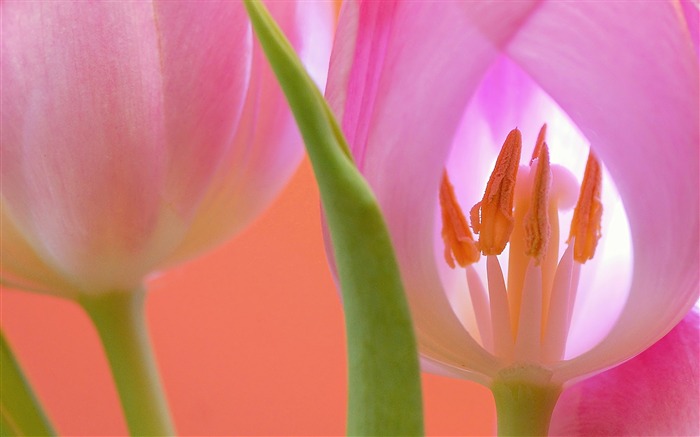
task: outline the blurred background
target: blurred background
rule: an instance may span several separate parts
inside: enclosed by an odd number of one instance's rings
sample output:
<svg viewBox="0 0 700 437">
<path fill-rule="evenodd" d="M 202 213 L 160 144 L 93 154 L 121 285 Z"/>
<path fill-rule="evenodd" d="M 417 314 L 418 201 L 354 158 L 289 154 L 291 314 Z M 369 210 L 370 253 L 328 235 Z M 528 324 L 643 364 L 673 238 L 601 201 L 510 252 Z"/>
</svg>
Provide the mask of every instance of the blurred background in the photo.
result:
<svg viewBox="0 0 700 437">
<path fill-rule="evenodd" d="M 243 233 L 205 256 L 165 272 L 148 283 L 147 311 L 155 353 L 179 435 L 344 435 L 346 396 L 344 325 L 341 302 L 328 268 L 321 235 L 318 194 L 309 163 L 305 161 L 276 202 Z M 56 298 L 2 288 L 0 295 L 0 324 L 60 435 L 126 435 L 127 431 L 109 370 L 96 334 L 86 315 L 74 303 Z M 492 435 L 495 428 L 495 413 L 490 392 L 476 383 L 423 374 L 426 432 L 430 435 Z"/>
</svg>

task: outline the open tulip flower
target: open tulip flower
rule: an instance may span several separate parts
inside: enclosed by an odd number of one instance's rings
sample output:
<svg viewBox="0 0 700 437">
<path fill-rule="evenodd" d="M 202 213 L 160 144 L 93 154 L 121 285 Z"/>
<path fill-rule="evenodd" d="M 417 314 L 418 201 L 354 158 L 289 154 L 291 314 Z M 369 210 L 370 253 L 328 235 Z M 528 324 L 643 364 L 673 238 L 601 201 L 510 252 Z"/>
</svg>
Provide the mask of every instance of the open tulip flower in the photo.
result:
<svg viewBox="0 0 700 437">
<path fill-rule="evenodd" d="M 2 95 L 1 100 L 2 194 L 2 284 L 74 299 L 88 309 L 104 339 L 132 318 L 118 313 L 116 300 L 128 302 L 141 291 L 148 274 L 190 257 L 234 234 L 254 218 L 283 186 L 301 159 L 303 148 L 288 106 L 252 33 L 244 7 L 238 2 L 46 2 L 2 1 Z M 271 10 L 308 66 L 322 82 L 332 33 L 332 4 L 325 2 L 271 2 Z M 169 434 L 168 426 L 139 428 L 137 416 L 151 423 L 159 411 L 136 407 L 126 413 L 133 433 Z M 123 378 L 116 374 L 118 386 L 133 384 L 134 389 L 151 384 L 138 372 L 122 369 Z M 117 360 L 129 350 L 109 352 L 110 360 Z"/>
<path fill-rule="evenodd" d="M 491 387 L 495 397 L 501 434 L 546 435 L 551 412 L 564 386 L 618 364 L 640 353 L 672 329 L 698 300 L 698 178 L 699 122 L 697 41 L 693 41 L 684 10 L 677 2 L 400 2 L 346 1 L 340 15 L 326 94 L 348 140 L 355 161 L 373 189 L 387 221 L 409 300 L 424 368 L 442 374 L 475 380 Z"/>
</svg>

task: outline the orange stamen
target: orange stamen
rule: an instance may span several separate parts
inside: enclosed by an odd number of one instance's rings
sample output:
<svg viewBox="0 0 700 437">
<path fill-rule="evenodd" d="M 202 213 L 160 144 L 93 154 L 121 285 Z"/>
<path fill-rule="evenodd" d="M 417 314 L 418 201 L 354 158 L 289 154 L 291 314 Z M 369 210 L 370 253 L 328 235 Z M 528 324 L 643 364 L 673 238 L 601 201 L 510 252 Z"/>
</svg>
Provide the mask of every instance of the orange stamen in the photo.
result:
<svg viewBox="0 0 700 437">
<path fill-rule="evenodd" d="M 546 143 L 542 143 L 537 161 L 537 166 L 534 177 L 532 187 L 532 194 L 530 200 L 530 207 L 524 219 L 526 252 L 527 255 L 533 257 L 535 261 L 535 265 L 539 265 L 545 254 L 550 235 L 550 226 L 548 214 L 548 200 L 552 177 L 550 168 L 549 153 Z"/>
<path fill-rule="evenodd" d="M 460 266 L 464 267 L 479 260 L 480 254 L 466 220 L 464 215 L 457 201 L 455 193 L 446 171 L 444 171 L 441 183 L 439 196 L 442 215 L 442 235 L 445 245 L 444 257 L 446 261 L 451 268 L 455 268 L 455 259 Z"/>
<path fill-rule="evenodd" d="M 574 259 L 580 263 L 584 263 L 588 260 L 593 258 L 598 241 L 601 235 L 601 220 L 603 209 L 601 201 L 602 171 L 600 163 L 591 150 L 585 169 L 583 181 L 581 185 L 579 198 L 573 215 L 568 243 L 574 237 Z"/>
<path fill-rule="evenodd" d="M 540 151 L 545 141 L 546 135 L 547 125 L 545 122 L 542 126 L 538 134 L 537 140 L 530 160 L 529 165 L 532 165 L 535 160 L 539 157 Z"/>
<path fill-rule="evenodd" d="M 470 212 L 471 221 L 474 232 L 480 234 L 478 245 L 484 255 L 498 255 L 503 251 L 510 238 L 514 226 L 513 209 L 513 203 L 517 173 L 519 165 L 522 143 L 521 135 L 519 129 L 514 129 L 509 134 L 505 141 L 497 159 L 495 167 L 487 184 L 483 199 L 472 208 Z"/>
</svg>

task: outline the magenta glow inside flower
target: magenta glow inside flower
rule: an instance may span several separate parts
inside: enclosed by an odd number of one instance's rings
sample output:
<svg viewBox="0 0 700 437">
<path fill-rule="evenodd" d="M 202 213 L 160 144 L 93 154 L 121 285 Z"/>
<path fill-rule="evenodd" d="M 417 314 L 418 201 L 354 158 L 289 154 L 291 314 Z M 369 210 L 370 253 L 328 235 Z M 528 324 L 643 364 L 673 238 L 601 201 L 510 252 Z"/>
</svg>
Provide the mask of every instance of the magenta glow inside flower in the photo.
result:
<svg viewBox="0 0 700 437">
<path fill-rule="evenodd" d="M 473 144 L 471 152 L 490 163 L 484 166 L 457 143 L 453 147 L 440 188 L 440 216 L 436 218 L 436 262 L 445 292 L 459 321 L 481 347 L 501 361 L 501 366 L 518 362 L 541 362 L 549 365 L 581 354 L 591 348 L 609 332 L 623 308 L 629 291 L 632 257 L 628 221 L 612 178 L 589 153 L 586 140 L 569 118 L 522 70 L 506 59 L 500 59 L 489 71 L 461 123 L 455 142 Z M 449 209 L 463 210 L 464 222 L 455 222 L 445 215 L 449 202 Z M 507 137 L 499 158 L 495 157 L 498 136 Z M 470 247 L 468 259 L 453 260 L 464 247 Z M 500 228 L 498 248 L 487 247 Z M 517 102 L 519 110 L 494 111 L 494 105 L 512 109 Z M 518 128 L 508 133 L 507 124 L 529 130 L 525 136 Z M 488 113 L 499 121 L 493 124 L 483 123 Z M 532 118 L 552 121 L 538 128 Z M 452 200 L 443 203 L 443 194 L 451 190 Z M 460 236 L 451 240 L 445 236 L 456 231 Z M 578 204 L 579 215 L 574 218 L 574 207 Z M 598 320 L 594 326 L 586 322 L 592 318 Z M 507 95 L 517 89 L 518 98 Z M 480 227 L 481 235 L 471 234 Z M 578 238 L 578 251 L 573 248 Z"/>
</svg>

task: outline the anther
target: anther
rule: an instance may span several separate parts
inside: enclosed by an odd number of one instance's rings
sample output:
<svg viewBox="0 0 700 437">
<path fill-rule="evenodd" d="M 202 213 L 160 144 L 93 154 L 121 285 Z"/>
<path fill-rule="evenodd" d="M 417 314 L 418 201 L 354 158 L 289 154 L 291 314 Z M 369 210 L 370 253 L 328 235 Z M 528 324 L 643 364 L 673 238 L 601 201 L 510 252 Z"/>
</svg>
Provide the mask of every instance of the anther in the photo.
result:
<svg viewBox="0 0 700 437">
<path fill-rule="evenodd" d="M 544 257 L 550 236 L 550 226 L 548 212 L 548 202 L 552 176 L 550 168 L 549 153 L 546 143 L 541 143 L 540 148 L 539 155 L 537 159 L 537 165 L 532 185 L 532 191 L 529 209 L 524 218 L 526 254 L 534 258 L 535 265 L 539 265 Z"/>
<path fill-rule="evenodd" d="M 483 199 L 472 208 L 470 212 L 471 223 L 474 232 L 479 234 L 478 246 L 484 255 L 498 255 L 503 251 L 510 238 L 514 226 L 513 209 L 513 201 L 522 145 L 522 139 L 519 129 L 514 129 L 509 134 L 505 141 L 497 159 L 495 167 L 487 184 Z"/>
<path fill-rule="evenodd" d="M 580 191 L 579 198 L 573 215 L 568 243 L 574 237 L 574 259 L 578 262 L 583 264 L 588 260 L 593 258 L 598 241 L 601 235 L 601 221 L 603 209 L 601 198 L 602 175 L 600 163 L 591 150 L 589 154 Z"/>
<path fill-rule="evenodd" d="M 529 165 L 532 165 L 534 161 L 538 158 L 543 144 L 545 143 L 547 127 L 547 123 L 544 123 L 539 131 L 535 146 L 530 160 Z"/>
<path fill-rule="evenodd" d="M 462 268 L 479 260 L 480 254 L 466 220 L 464 215 L 457 201 L 455 193 L 446 171 L 444 171 L 441 183 L 439 196 L 442 216 L 442 235 L 445 246 L 444 256 L 447 263 L 451 268 L 455 268 L 455 259 Z"/>
</svg>

